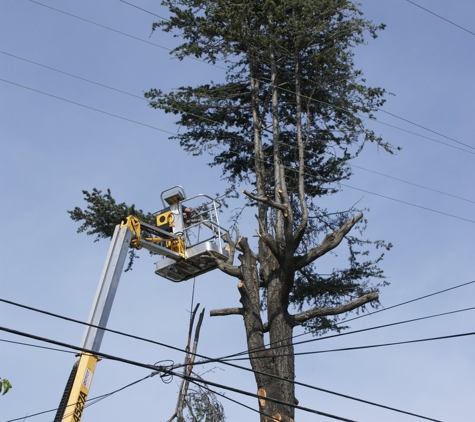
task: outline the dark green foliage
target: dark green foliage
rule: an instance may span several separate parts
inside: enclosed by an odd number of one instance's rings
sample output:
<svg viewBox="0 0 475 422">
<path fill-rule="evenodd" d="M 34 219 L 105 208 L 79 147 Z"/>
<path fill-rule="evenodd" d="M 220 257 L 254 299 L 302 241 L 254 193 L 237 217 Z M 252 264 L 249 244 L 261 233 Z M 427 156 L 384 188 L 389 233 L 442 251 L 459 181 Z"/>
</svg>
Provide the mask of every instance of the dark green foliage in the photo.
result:
<svg viewBox="0 0 475 422">
<path fill-rule="evenodd" d="M 191 55 L 214 64 L 218 59 L 228 60 L 228 69 L 225 82 L 207 84 L 195 87 L 185 86 L 167 94 L 154 88 L 145 94 L 151 106 L 180 116 L 177 124 L 187 129 L 175 137 L 185 149 L 194 154 L 208 152 L 214 156 L 210 166 L 221 166 L 225 177 L 232 183 L 256 183 L 255 148 L 253 137 L 254 126 L 250 77 L 256 80 L 258 87 L 257 108 L 264 155 L 261 159 L 270 175 L 273 171 L 272 92 L 274 85 L 279 88 L 279 136 L 281 160 L 287 171 L 288 188 L 295 190 L 296 176 L 291 170 L 299 167 L 295 142 L 297 118 L 295 88 L 296 66 L 300 69 L 299 75 L 301 107 L 306 119 L 302 135 L 305 140 L 306 192 L 310 198 L 331 193 L 326 186 L 348 178 L 352 172 L 347 162 L 360 152 L 361 145 L 367 141 L 376 142 L 390 152 L 391 148 L 372 132 L 364 128 L 362 118 L 384 104 L 384 89 L 366 87 L 361 71 L 354 69 L 352 48 L 364 42 L 364 31 L 375 37 L 377 30 L 384 27 L 374 25 L 360 17 L 361 13 L 356 5 L 348 1 L 224 1 L 167 0 L 163 2 L 173 14 L 170 20 L 155 24 L 155 28 L 161 28 L 166 32 L 178 31 L 184 42 L 172 52 L 181 58 Z M 271 60 L 275 61 L 277 68 L 275 79 L 271 84 Z M 268 177 L 269 190 L 273 187 L 272 177 Z"/>
<path fill-rule="evenodd" d="M 128 215 L 133 215 L 145 222 L 153 223 L 154 219 L 152 213 L 145 213 L 140 209 L 136 209 L 133 203 L 130 207 L 124 203 L 117 204 L 115 199 L 113 198 L 109 189 L 104 195 L 101 190 L 94 188 L 91 193 L 85 190 L 81 191 L 84 195 L 84 199 L 88 205 L 85 211 L 79 207 L 75 207 L 73 211 L 68 211 L 72 220 L 81 223 L 77 231 L 79 234 L 84 232 L 88 235 L 96 235 L 95 241 L 102 239 L 112 238 L 114 232 L 115 226 L 125 219 Z"/>
<path fill-rule="evenodd" d="M 11 383 L 6 379 L 4 379 L 0 378 L 0 393 L 3 395 L 5 395 L 12 387 Z"/>
<path fill-rule="evenodd" d="M 113 198 L 109 189 L 104 193 L 94 187 L 91 193 L 85 190 L 81 191 L 84 195 L 84 201 L 88 204 L 85 210 L 79 207 L 75 207 L 73 211 L 68 211 L 72 220 L 81 223 L 77 231 L 79 234 L 84 232 L 88 235 L 95 235 L 94 241 L 96 242 L 102 239 L 108 239 L 112 238 L 116 226 L 126 219 L 130 215 L 136 216 L 142 221 L 153 224 L 155 219 L 151 213 L 145 213 L 140 209 L 136 209 L 134 204 L 129 206 L 124 203 L 119 203 Z M 138 256 L 133 248 L 129 250 L 129 261 L 125 271 L 131 270 L 134 261 Z"/>
</svg>

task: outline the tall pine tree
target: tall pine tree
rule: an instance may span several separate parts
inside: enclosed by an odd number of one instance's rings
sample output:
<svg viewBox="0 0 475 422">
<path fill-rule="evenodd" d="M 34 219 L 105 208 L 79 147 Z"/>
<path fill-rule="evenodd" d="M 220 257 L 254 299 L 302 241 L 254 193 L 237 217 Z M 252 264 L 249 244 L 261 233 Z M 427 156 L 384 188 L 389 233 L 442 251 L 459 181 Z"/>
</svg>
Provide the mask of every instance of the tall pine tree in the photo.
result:
<svg viewBox="0 0 475 422">
<path fill-rule="evenodd" d="M 373 143 L 391 152 L 392 148 L 364 126 L 363 116 L 369 116 L 384 104 L 385 90 L 366 86 L 362 73 L 354 65 L 353 50 L 381 28 L 364 19 L 357 3 L 343 0 L 166 0 L 162 2 L 169 10 L 171 19 L 154 24 L 154 29 L 176 34 L 182 42 L 172 52 L 181 59 L 191 56 L 210 63 L 227 63 L 226 81 L 193 87 L 185 86 L 168 93 L 153 89 L 146 93 L 152 107 L 177 115 L 177 124 L 185 130 L 175 137 L 186 151 L 196 155 L 211 153 L 211 166 L 219 166 L 231 189 L 246 186 L 245 199 L 256 208 L 259 243 L 254 251 L 245 236 L 230 242 L 233 253 L 228 262 L 218 264 L 222 271 L 237 280 L 241 306 L 211 311 L 214 316 L 238 314 L 243 318 L 250 358 L 259 394 L 275 400 L 258 400 L 262 421 L 294 421 L 295 389 L 295 360 L 292 336 L 295 327 L 302 326 L 317 335 L 328 330 L 338 330 L 339 316 L 368 304 L 377 305 L 379 287 L 385 282 L 379 263 L 383 254 L 371 260 L 366 249 L 371 246 L 389 249 L 391 245 L 381 241 L 370 241 L 360 237 L 365 224 L 362 213 L 354 209 L 344 211 L 324 209 L 322 197 L 339 192 L 339 183 L 351 177 L 350 161 L 360 154 L 365 143 Z M 116 206 L 111 197 L 95 191 L 95 195 L 86 194 L 89 212 L 77 208 L 70 212 L 73 219 L 82 223 L 80 230 L 97 234 L 111 232 L 101 212 Z M 348 244 L 348 267 L 334 269 L 330 275 L 319 275 L 315 265 L 316 261 L 336 248 L 343 240 Z M 266 346 L 264 337 L 268 333 L 271 346 Z"/>
</svg>

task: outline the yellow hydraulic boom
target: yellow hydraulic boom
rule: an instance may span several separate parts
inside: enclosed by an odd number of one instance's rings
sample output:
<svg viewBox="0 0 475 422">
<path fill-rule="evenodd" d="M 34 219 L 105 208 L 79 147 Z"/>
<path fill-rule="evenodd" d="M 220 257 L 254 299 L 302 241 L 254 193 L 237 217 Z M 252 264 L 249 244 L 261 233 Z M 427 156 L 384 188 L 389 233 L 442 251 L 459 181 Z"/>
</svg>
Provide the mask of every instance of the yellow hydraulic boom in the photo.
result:
<svg viewBox="0 0 475 422">
<path fill-rule="evenodd" d="M 82 417 L 94 374 L 96 364 L 100 360 L 94 353 L 99 351 L 129 247 L 144 248 L 163 257 L 156 265 L 156 273 L 172 281 L 179 282 L 193 278 L 217 268 L 217 259 L 228 259 L 228 252 L 222 243 L 222 235 L 226 231 L 219 226 L 217 201 L 204 195 L 186 199 L 183 188 L 176 186 L 162 192 L 163 210 L 156 213 L 156 226 L 141 221 L 134 216 L 130 216 L 116 227 L 101 276 L 81 346 L 85 351 L 78 355 L 70 375 L 55 417 L 54 422 L 80 422 Z M 200 204 L 195 215 L 199 221 L 193 224 L 186 224 L 183 214 L 184 206 L 181 202 L 204 198 L 205 202 Z M 200 239 L 199 237 L 207 229 L 211 235 Z M 196 239 L 196 243 L 190 242 L 191 238 Z"/>
</svg>

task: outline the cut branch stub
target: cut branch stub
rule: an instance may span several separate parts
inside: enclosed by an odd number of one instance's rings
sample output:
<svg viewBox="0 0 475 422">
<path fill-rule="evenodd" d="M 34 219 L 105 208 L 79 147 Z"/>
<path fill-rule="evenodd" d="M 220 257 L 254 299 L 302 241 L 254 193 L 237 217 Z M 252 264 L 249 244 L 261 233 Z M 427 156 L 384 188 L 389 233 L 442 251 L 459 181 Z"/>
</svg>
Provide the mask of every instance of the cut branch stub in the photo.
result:
<svg viewBox="0 0 475 422">
<path fill-rule="evenodd" d="M 260 397 L 259 398 L 259 402 L 261 407 L 265 407 L 266 406 L 266 402 L 265 397 L 267 397 L 267 394 L 265 389 L 263 388 L 259 388 L 257 393 Z"/>
</svg>

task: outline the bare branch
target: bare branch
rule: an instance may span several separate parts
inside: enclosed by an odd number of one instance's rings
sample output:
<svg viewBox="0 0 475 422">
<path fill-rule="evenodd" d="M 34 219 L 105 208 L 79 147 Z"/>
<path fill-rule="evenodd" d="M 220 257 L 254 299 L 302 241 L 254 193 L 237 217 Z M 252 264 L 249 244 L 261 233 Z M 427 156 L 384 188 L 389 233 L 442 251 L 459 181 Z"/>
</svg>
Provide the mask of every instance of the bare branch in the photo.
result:
<svg viewBox="0 0 475 422">
<path fill-rule="evenodd" d="M 263 197 L 255 195 L 243 189 L 242 193 L 244 194 L 255 201 L 263 203 L 271 207 L 278 209 L 283 212 L 284 216 L 287 217 L 288 215 L 288 208 L 286 205 L 280 204 L 274 201 L 267 197 Z"/>
<path fill-rule="evenodd" d="M 277 260 L 280 260 L 281 256 L 277 243 L 274 238 L 269 233 L 263 232 L 256 232 L 257 236 L 266 244 L 274 256 Z"/>
<path fill-rule="evenodd" d="M 227 262 L 223 262 L 212 254 L 210 252 L 208 255 L 213 257 L 215 260 L 217 264 L 219 269 L 226 274 L 238 278 L 242 278 L 242 275 L 240 267 L 228 264 Z"/>
<path fill-rule="evenodd" d="M 204 308 L 200 314 L 198 323 L 196 328 L 193 348 L 193 352 L 190 356 L 190 346 L 194 322 L 198 308 L 201 305 L 198 303 L 192 312 L 190 320 L 187 343 L 186 350 L 185 363 L 189 365 L 183 369 L 183 375 L 190 375 L 195 357 L 199 336 L 200 329 L 203 322 Z M 175 410 L 172 416 L 168 420 L 167 422 L 172 422 L 175 418 L 180 421 L 183 420 L 183 412 L 189 385 L 189 381 L 183 378 L 179 388 L 179 393 Z"/>
<path fill-rule="evenodd" d="M 238 315 L 243 315 L 243 308 L 239 308 L 235 307 L 237 308 L 225 308 L 212 310 L 210 311 L 210 315 L 211 317 L 215 316 L 219 316 Z"/>
<path fill-rule="evenodd" d="M 309 320 L 318 317 L 337 315 L 351 311 L 368 303 L 374 301 L 378 300 L 379 296 L 377 292 L 371 292 L 359 298 L 340 306 L 335 307 L 331 308 L 320 308 L 316 306 L 313 308 L 290 317 L 293 319 L 294 326 L 300 325 Z"/>
<path fill-rule="evenodd" d="M 312 249 L 306 254 L 301 256 L 297 256 L 295 262 L 295 269 L 297 270 L 304 267 L 335 248 L 339 245 L 347 233 L 353 228 L 356 223 L 362 219 L 363 215 L 361 212 L 360 214 L 353 218 L 349 219 L 338 229 L 331 233 L 326 235 L 322 242 L 319 246 Z"/>
</svg>

